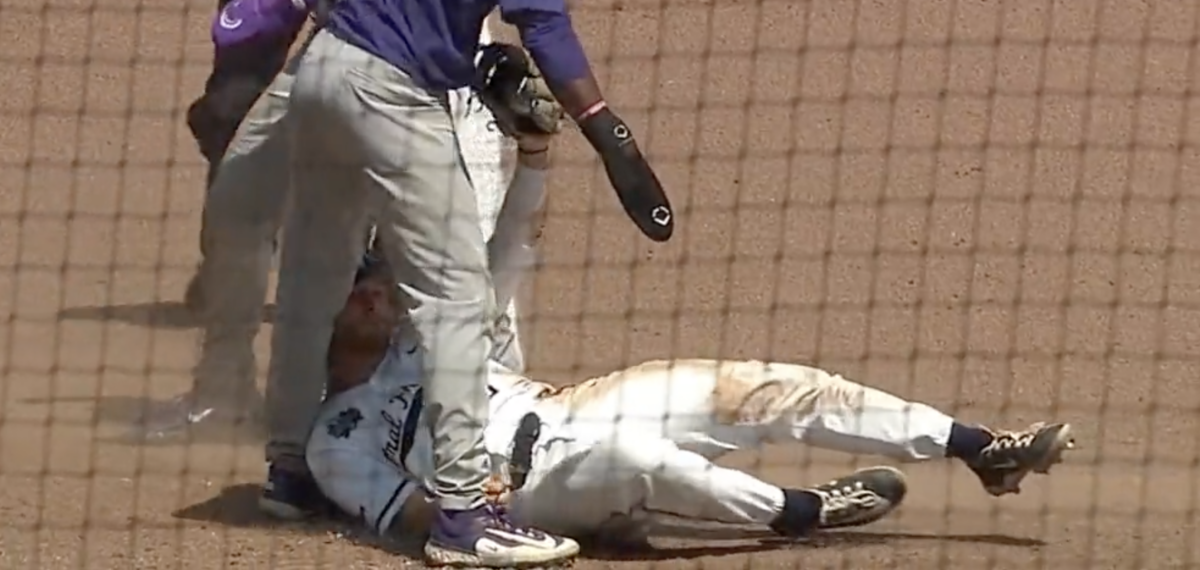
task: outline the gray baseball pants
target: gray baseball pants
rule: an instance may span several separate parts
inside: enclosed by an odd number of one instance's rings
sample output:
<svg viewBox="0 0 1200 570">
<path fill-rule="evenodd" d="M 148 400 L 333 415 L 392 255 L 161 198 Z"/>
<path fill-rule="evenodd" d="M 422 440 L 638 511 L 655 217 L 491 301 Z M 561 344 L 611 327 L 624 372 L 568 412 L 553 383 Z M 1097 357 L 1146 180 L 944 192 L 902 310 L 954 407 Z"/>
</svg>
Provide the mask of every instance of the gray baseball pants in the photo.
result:
<svg viewBox="0 0 1200 570">
<path fill-rule="evenodd" d="M 263 304 L 267 294 L 275 239 L 285 211 L 288 193 L 287 177 L 288 147 L 284 129 L 296 58 L 292 59 L 256 102 L 243 120 L 220 163 L 207 192 L 202 216 L 201 239 L 204 256 L 198 271 L 203 326 L 200 354 L 194 374 L 193 394 L 200 405 L 221 407 L 233 402 L 254 401 L 248 395 L 255 393 L 256 361 L 252 343 L 260 328 Z"/>
<path fill-rule="evenodd" d="M 284 124 L 299 55 L 295 56 L 246 115 L 222 160 L 206 197 L 201 229 L 204 257 L 198 272 L 203 296 L 204 324 L 199 361 L 195 371 L 192 394 L 199 408 L 225 409 L 255 402 L 256 357 L 252 345 L 260 327 L 262 305 L 267 295 L 274 240 L 282 223 L 288 196 L 289 152 Z M 485 109 L 469 105 L 469 90 L 454 93 L 456 127 L 476 191 L 484 235 L 490 236 L 506 192 L 507 179 L 501 165 L 502 136 L 490 129 L 491 114 Z M 506 308 L 509 326 L 496 331 L 502 338 L 494 345 L 492 357 L 515 370 L 523 370 L 524 362 L 515 301 Z M 278 391 L 265 403 L 274 417 L 295 412 L 295 400 L 307 401 L 306 393 L 322 391 L 322 387 Z M 308 436 L 304 434 L 275 432 L 275 442 L 294 442 Z M 277 443 L 269 447 L 268 460 L 281 450 L 295 454 L 294 445 Z"/>
<path fill-rule="evenodd" d="M 402 290 L 413 303 L 409 314 L 426 351 L 423 389 L 428 426 L 433 435 L 435 475 L 434 490 L 443 509 L 469 509 L 481 504 L 490 467 L 482 436 L 488 417 L 485 368 L 491 345 L 491 326 L 497 316 L 474 190 L 459 145 L 447 93 L 427 92 L 396 68 L 322 30 L 302 55 L 292 93 L 288 121 L 291 141 L 292 207 L 286 217 L 267 400 L 290 399 L 292 409 L 268 408 L 269 453 L 299 453 L 318 408 L 333 320 L 348 295 L 368 222 L 373 221 Z"/>
</svg>

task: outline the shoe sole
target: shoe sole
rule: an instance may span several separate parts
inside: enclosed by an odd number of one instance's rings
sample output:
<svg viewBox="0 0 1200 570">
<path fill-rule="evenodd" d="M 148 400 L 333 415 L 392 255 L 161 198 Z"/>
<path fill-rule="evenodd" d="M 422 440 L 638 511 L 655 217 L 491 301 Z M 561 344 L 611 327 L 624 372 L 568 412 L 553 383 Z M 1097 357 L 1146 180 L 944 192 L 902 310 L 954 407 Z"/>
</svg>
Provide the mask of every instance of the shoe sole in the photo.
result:
<svg viewBox="0 0 1200 570">
<path fill-rule="evenodd" d="M 1062 455 L 1065 451 L 1074 449 L 1075 445 L 1075 440 L 1071 433 L 1072 429 L 1070 424 L 1064 423 L 1060 428 L 1050 452 L 1047 453 L 1043 460 L 1032 468 L 1033 472 L 1039 474 L 1048 474 L 1051 467 L 1063 461 Z"/>
<path fill-rule="evenodd" d="M 1071 424 L 1065 423 L 1060 425 L 1054 440 L 1039 460 L 1025 469 L 1011 474 L 1005 478 L 1002 486 L 985 488 L 988 493 L 997 497 L 1007 494 L 1020 494 L 1019 484 L 1031 473 L 1042 474 L 1048 474 L 1051 468 L 1063 461 L 1062 456 L 1064 452 L 1075 448 L 1075 442 L 1072 433 Z"/>
<path fill-rule="evenodd" d="M 903 472 L 896 468 L 889 466 L 879 466 L 861 469 L 857 473 L 868 471 L 887 471 L 898 480 L 904 491 L 898 500 L 893 500 L 878 493 L 875 493 L 887 502 L 886 506 L 873 510 L 864 518 L 856 519 L 852 522 L 818 525 L 818 530 L 829 530 L 849 528 L 863 526 L 879 521 L 895 511 L 902 503 L 907 493 L 907 480 Z"/>
<path fill-rule="evenodd" d="M 523 560 L 511 558 L 502 559 L 498 556 L 486 556 L 428 544 L 424 548 L 424 560 L 427 566 L 434 567 L 465 569 L 494 569 L 517 568 L 525 570 L 566 568 L 571 566 L 579 552 L 579 548 L 577 544 L 572 548 L 564 548 L 563 551 L 534 558 L 530 557 Z"/>
</svg>

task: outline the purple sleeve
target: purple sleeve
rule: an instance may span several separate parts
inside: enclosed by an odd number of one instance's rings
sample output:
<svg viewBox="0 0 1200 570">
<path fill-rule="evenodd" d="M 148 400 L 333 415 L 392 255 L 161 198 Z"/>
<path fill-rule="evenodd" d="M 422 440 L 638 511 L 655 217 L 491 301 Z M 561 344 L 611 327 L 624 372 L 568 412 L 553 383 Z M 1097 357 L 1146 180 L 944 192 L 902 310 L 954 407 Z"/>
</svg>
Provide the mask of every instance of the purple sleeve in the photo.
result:
<svg viewBox="0 0 1200 570">
<path fill-rule="evenodd" d="M 591 70 L 589 61 L 575 32 L 562 0 L 513 0 L 501 3 L 502 15 L 505 21 L 513 24 L 519 29 L 523 45 L 529 52 L 548 83 L 552 85 L 562 85 L 589 75 Z M 522 5 L 514 9 L 505 4 Z M 543 8 L 524 5 L 546 5 Z M 558 5 L 563 10 L 555 10 Z"/>
<path fill-rule="evenodd" d="M 304 0 L 233 0 L 222 9 L 214 20 L 211 27 L 212 40 L 218 48 L 233 46 L 250 40 L 287 35 L 295 35 L 303 25 L 308 12 L 308 3 Z"/>
</svg>

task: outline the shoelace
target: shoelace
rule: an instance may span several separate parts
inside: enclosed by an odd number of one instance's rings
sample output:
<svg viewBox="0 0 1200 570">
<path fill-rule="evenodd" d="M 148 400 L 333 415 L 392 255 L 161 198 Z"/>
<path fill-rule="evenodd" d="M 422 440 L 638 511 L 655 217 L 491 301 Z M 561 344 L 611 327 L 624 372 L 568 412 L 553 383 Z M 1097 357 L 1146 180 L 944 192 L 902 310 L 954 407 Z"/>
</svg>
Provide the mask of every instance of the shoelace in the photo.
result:
<svg viewBox="0 0 1200 570">
<path fill-rule="evenodd" d="M 487 514 L 492 520 L 492 524 L 496 527 L 507 532 L 532 538 L 537 540 L 542 536 L 540 532 L 530 528 L 522 528 L 513 523 L 505 506 L 489 504 L 485 507 L 487 510 Z"/>
<path fill-rule="evenodd" d="M 836 487 L 837 481 L 835 480 L 827 484 L 826 488 L 822 490 L 824 494 L 823 503 L 827 510 L 840 510 L 852 507 L 869 507 L 874 505 L 878 498 L 875 493 L 865 488 L 864 483 L 858 482 L 840 487 Z"/>
</svg>

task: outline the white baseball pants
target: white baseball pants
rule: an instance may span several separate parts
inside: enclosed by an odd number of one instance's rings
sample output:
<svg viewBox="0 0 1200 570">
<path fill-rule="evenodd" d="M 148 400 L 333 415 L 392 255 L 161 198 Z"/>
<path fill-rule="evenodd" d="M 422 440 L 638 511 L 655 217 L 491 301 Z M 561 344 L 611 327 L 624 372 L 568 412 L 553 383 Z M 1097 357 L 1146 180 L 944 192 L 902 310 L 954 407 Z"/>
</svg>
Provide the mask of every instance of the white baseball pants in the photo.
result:
<svg viewBox="0 0 1200 570">
<path fill-rule="evenodd" d="M 767 443 L 798 442 L 847 453 L 880 455 L 907 462 L 945 457 L 953 419 L 927 405 L 913 403 L 816 368 L 791 364 L 744 361 L 679 360 L 647 363 L 572 387 L 541 400 L 535 408 L 545 424 L 535 451 L 533 468 L 523 488 L 513 495 L 513 511 L 521 520 L 548 530 L 577 536 L 593 533 L 614 518 L 645 519 L 659 513 L 713 522 L 770 524 L 783 508 L 783 490 L 740 471 L 719 467 L 711 462 L 726 453 Z"/>
</svg>

